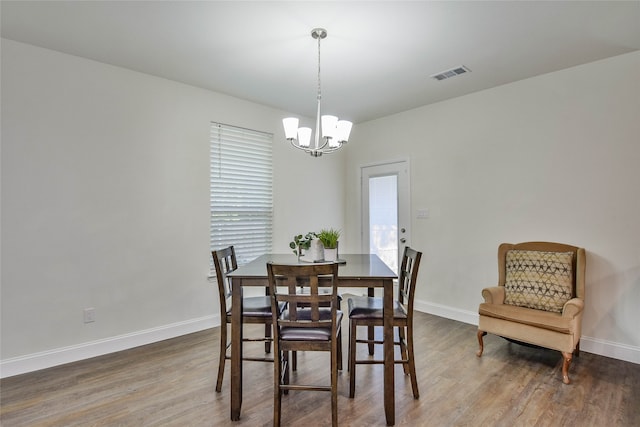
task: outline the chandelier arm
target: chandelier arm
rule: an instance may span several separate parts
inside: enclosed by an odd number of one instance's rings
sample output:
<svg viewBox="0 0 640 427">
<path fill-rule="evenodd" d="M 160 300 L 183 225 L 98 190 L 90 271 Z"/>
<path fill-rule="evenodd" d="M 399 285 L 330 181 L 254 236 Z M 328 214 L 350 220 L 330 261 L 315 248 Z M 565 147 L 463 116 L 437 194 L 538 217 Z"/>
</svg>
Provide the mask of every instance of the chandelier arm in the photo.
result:
<svg viewBox="0 0 640 427">
<path fill-rule="evenodd" d="M 322 150 L 326 153 L 331 153 L 336 151 L 342 148 L 343 144 L 341 141 L 337 146 L 333 147 L 329 147 L 329 148 Z"/>
<path fill-rule="evenodd" d="M 338 146 L 334 148 L 335 147 L 324 148 L 327 147 L 328 141 L 325 141 L 322 145 L 317 148 L 307 147 L 300 146 L 296 141 L 297 140 L 289 140 L 291 145 L 296 148 L 302 150 L 306 152 L 316 151 L 321 150 L 326 152 L 335 151 L 339 148 L 341 147 L 342 143 Z"/>
<path fill-rule="evenodd" d="M 294 141 L 296 140 L 290 140 L 290 142 L 293 147 L 303 151 L 308 152 L 312 151 L 312 149 L 308 147 L 304 147 L 299 145 Z"/>
<path fill-rule="evenodd" d="M 323 142 L 323 144 L 316 148 L 319 150 L 324 150 L 328 143 L 328 140 L 326 138 L 322 138 Z"/>
<path fill-rule="evenodd" d="M 309 147 L 303 147 L 295 143 L 294 140 L 290 140 L 291 145 L 295 148 L 305 152 L 311 154 L 315 157 L 318 157 L 323 154 L 330 154 L 338 150 L 343 147 L 343 143 L 339 143 L 336 147 L 325 148 L 327 144 L 326 143 L 318 149 L 314 149 Z"/>
</svg>

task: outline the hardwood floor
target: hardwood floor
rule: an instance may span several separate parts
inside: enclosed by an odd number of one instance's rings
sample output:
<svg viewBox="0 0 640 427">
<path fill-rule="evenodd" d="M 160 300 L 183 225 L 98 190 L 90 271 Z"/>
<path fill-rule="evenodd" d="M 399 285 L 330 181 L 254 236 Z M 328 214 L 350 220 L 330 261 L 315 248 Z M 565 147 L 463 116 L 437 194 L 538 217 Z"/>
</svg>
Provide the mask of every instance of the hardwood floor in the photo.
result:
<svg viewBox="0 0 640 427">
<path fill-rule="evenodd" d="M 573 362 L 570 371 L 572 385 L 562 385 L 560 369 L 562 358 L 559 352 L 523 347 L 491 335 L 485 336 L 485 352 L 481 359 L 475 356 L 477 346 L 475 326 L 416 312 L 416 350 L 420 399 L 413 400 L 409 378 L 403 375 L 401 366 L 396 366 L 396 425 L 427 426 L 640 426 L 640 365 L 582 352 Z M 245 362 L 243 410 L 241 421 L 231 422 L 229 416 L 229 368 L 227 364 L 222 393 L 215 392 L 219 327 L 178 338 L 71 364 L 0 380 L 1 423 L 3 427 L 25 426 L 272 426 L 273 396 L 273 368 L 269 363 Z M 359 365 L 355 398 L 348 399 L 348 374 L 346 370 L 339 374 L 339 424 L 346 426 L 385 426 L 383 405 L 381 365 Z M 283 398 L 283 426 L 330 426 L 330 394 L 315 392 L 292 392 Z M 305 353 L 299 354 L 298 375 L 318 378 L 318 382 L 329 380 L 328 356 Z M 247 344 L 258 355 L 261 351 L 260 344 Z M 346 358 L 347 333 L 343 337 Z M 359 351 L 366 352 L 365 345 Z"/>
</svg>

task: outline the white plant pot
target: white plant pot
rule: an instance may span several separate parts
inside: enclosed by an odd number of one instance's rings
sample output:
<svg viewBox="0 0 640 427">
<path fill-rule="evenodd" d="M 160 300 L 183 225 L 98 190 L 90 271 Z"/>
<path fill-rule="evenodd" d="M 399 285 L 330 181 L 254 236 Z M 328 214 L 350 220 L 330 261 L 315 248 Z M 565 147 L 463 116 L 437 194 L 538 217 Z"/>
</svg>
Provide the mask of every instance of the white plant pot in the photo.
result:
<svg viewBox="0 0 640 427">
<path fill-rule="evenodd" d="M 337 259 L 337 248 L 330 249 L 324 248 L 324 260 L 327 261 L 336 261 Z"/>
<path fill-rule="evenodd" d="M 325 256 L 324 252 L 324 248 L 321 242 L 317 239 L 312 239 L 310 247 L 307 252 L 308 262 L 322 261 Z"/>
</svg>

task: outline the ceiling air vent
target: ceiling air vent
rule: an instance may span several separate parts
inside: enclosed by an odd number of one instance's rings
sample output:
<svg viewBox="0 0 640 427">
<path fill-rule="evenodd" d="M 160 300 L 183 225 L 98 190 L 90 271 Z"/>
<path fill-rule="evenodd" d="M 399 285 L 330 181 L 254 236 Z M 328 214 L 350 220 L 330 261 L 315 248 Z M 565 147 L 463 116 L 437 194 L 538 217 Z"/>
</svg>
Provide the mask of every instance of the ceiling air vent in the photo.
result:
<svg viewBox="0 0 640 427">
<path fill-rule="evenodd" d="M 430 76 L 439 81 L 443 80 L 463 74 L 472 71 L 463 65 L 461 65 L 450 69 Z"/>
</svg>

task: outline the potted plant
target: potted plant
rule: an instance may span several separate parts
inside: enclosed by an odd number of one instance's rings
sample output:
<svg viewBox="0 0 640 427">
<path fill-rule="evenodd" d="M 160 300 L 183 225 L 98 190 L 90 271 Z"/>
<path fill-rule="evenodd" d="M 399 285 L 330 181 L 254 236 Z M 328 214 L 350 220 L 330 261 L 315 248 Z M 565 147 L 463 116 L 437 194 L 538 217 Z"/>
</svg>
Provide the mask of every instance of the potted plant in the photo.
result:
<svg viewBox="0 0 640 427">
<path fill-rule="evenodd" d="M 302 251 L 307 250 L 311 247 L 311 243 L 313 239 L 318 237 L 316 233 L 312 232 L 309 232 L 305 235 L 299 234 L 294 236 L 294 240 L 290 242 L 289 246 L 294 251 L 292 252 L 298 256 L 298 261 L 303 254 Z"/>
<path fill-rule="evenodd" d="M 340 231 L 332 228 L 327 229 L 322 229 L 317 235 L 318 238 L 322 243 L 324 247 L 324 256 L 325 260 L 330 261 L 337 261 L 338 241 L 340 235 Z"/>
</svg>

